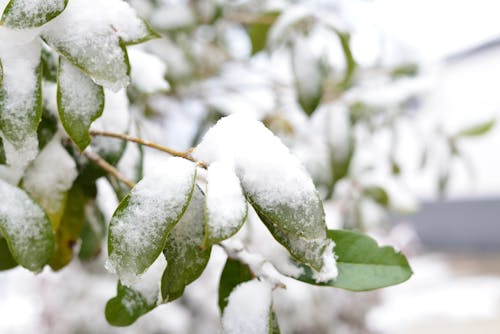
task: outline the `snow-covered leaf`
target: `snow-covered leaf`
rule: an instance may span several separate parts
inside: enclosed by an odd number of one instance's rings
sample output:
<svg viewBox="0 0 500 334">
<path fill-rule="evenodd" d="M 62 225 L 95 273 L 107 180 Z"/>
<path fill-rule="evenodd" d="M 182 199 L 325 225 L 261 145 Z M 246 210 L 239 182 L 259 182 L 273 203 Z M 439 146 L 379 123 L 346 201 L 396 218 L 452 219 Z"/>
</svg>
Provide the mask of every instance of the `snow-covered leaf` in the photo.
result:
<svg viewBox="0 0 500 334">
<path fill-rule="evenodd" d="M 217 243 L 228 238 L 236 233 L 241 227 L 246 219 L 247 211 L 247 204 L 241 188 L 240 182 L 230 164 L 218 161 L 208 166 L 207 179 L 206 208 L 207 213 L 206 226 L 206 232 L 204 245 L 209 245 Z"/>
<path fill-rule="evenodd" d="M 53 225 L 56 231 L 60 220 L 63 214 L 66 200 L 66 194 L 71 187 L 74 181 L 77 176 L 76 165 L 74 161 L 61 144 L 60 137 L 56 135 L 44 148 L 37 157 L 27 169 L 22 181 L 22 186 L 47 214 Z M 57 168 L 53 167 L 57 164 Z"/>
<path fill-rule="evenodd" d="M 10 47 L 0 46 L 1 75 L 0 98 L 0 128 L 4 137 L 14 148 L 19 154 L 21 151 L 26 161 L 33 159 L 37 152 L 37 145 L 36 131 L 42 115 L 42 111 L 40 45 L 39 41 L 33 41 L 31 43 L 15 47 Z"/>
<path fill-rule="evenodd" d="M 60 57 L 59 62 L 58 76 L 57 97 L 58 110 L 61 123 L 68 134 L 78 147 L 83 151 L 90 142 L 91 139 L 88 133 L 89 128 L 93 121 L 100 117 L 104 108 L 104 92 L 102 87 L 96 84 L 86 75 L 81 70 L 74 66 L 62 57 Z"/>
<path fill-rule="evenodd" d="M 228 304 L 223 313 L 222 321 L 223 333 L 228 334 L 250 333 L 257 334 L 267 334 L 271 332 L 271 319 L 272 287 L 268 282 L 255 280 L 242 283 L 235 288 L 229 297 Z"/>
<path fill-rule="evenodd" d="M 116 272 L 124 284 L 132 282 L 152 264 L 165 247 L 167 237 L 184 213 L 193 192 L 196 173 L 196 168 L 194 164 L 181 158 L 170 158 L 159 175 L 146 175 L 121 202 L 110 221 L 108 240 L 108 266 L 109 270 Z"/>
<path fill-rule="evenodd" d="M 125 45 L 143 42 L 157 36 L 145 22 L 137 16 L 134 10 L 125 2 L 121 0 L 71 0 L 65 11 L 55 19 L 47 26 L 42 35 L 43 39 L 75 65 L 91 76 L 96 83 L 115 90 L 125 87 L 129 81 L 130 66 Z"/>
<path fill-rule="evenodd" d="M 183 293 L 186 286 L 195 280 L 201 275 L 209 260 L 211 251 L 211 247 L 202 250 L 201 246 L 204 236 L 204 222 L 205 218 L 204 195 L 198 187 L 195 187 L 190 203 L 184 215 L 167 238 L 164 254 L 168 264 L 162 278 L 161 290 L 163 299 L 169 302 L 180 297 Z"/>
<path fill-rule="evenodd" d="M 106 318 L 109 323 L 115 326 L 127 326 L 135 322 L 138 318 L 151 310 L 159 304 L 161 275 L 165 268 L 166 262 L 164 256 L 160 255 L 153 264 L 141 277 L 136 283 L 130 286 L 126 286 L 119 282 L 117 289 L 117 296 L 108 301 L 105 311 Z"/>
<path fill-rule="evenodd" d="M 393 248 L 388 246 L 381 247 L 371 238 L 363 234 L 356 232 L 344 230 L 329 230 L 328 237 L 335 242 L 335 253 L 337 257 L 337 264 L 339 273 L 337 279 L 324 283 L 317 283 L 312 277 L 311 269 L 303 265 L 304 274 L 297 278 L 305 282 L 318 285 L 326 285 L 354 291 L 366 291 L 398 284 L 407 280 L 412 276 L 412 271 L 404 255 Z"/>
<path fill-rule="evenodd" d="M 235 287 L 244 282 L 249 281 L 253 278 L 251 271 L 248 265 L 244 264 L 239 261 L 228 258 L 222 272 L 219 284 L 218 297 L 218 303 L 221 313 L 223 312 L 228 303 L 228 298 L 231 293 Z"/>
<path fill-rule="evenodd" d="M 40 207 L 22 190 L 6 183 L 0 180 L 0 223 L 0 230 L 3 236 L 7 241 L 10 250 L 17 263 L 30 270 L 35 271 L 41 270 L 44 265 L 48 263 L 54 251 L 54 236 L 51 223 Z"/>
<path fill-rule="evenodd" d="M 38 27 L 50 21 L 60 14 L 66 7 L 68 0 L 45 0 L 41 1 L 27 0 L 10 0 L 3 13 L 0 23 L 10 28 L 19 29 Z"/>
</svg>

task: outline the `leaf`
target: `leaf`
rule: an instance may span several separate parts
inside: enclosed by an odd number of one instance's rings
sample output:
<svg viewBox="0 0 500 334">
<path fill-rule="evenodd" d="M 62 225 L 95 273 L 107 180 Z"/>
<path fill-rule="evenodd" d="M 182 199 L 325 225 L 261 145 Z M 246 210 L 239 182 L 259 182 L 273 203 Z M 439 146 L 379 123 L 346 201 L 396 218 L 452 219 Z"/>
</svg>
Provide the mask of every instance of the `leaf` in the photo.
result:
<svg viewBox="0 0 500 334">
<path fill-rule="evenodd" d="M 91 140 L 88 131 L 92 122 L 102 115 L 104 108 L 104 92 L 102 87 L 96 84 L 80 70 L 61 57 L 59 58 L 57 93 L 57 100 L 59 116 L 63 126 L 69 136 L 82 151 L 90 144 Z"/>
<path fill-rule="evenodd" d="M 38 27 L 43 25 L 56 17 L 63 12 L 66 7 L 68 0 L 46 0 L 42 1 L 24 0 L 10 0 L 10 1 L 5 8 L 0 23 L 12 29 L 22 29 Z"/>
<path fill-rule="evenodd" d="M 117 289 L 117 296 L 109 300 L 106 305 L 105 312 L 106 319 L 112 326 L 128 326 L 135 322 L 138 318 L 151 310 L 156 306 L 156 302 L 150 302 L 138 292 L 130 288 L 123 285 L 119 282 Z"/>
<path fill-rule="evenodd" d="M 3 165 L 7 163 L 7 161 L 4 147 L 3 140 L 0 136 L 0 165 Z"/>
<path fill-rule="evenodd" d="M 13 257 L 20 265 L 32 271 L 40 271 L 44 265 L 48 263 L 54 251 L 54 236 L 51 224 L 47 217 L 40 207 L 23 191 L 0 180 L 0 223 L 0 231 L 7 242 Z"/>
<path fill-rule="evenodd" d="M 162 277 L 161 290 L 163 300 L 170 302 L 180 297 L 183 293 L 186 286 L 195 280 L 201 275 L 209 260 L 211 251 L 211 247 L 202 250 L 201 246 L 204 236 L 204 222 L 205 218 L 204 203 L 204 198 L 203 194 L 199 188 L 195 187 L 190 203 L 183 217 L 168 236 L 165 248 L 163 252 L 167 261 L 167 267 Z"/>
<path fill-rule="evenodd" d="M 268 33 L 272 25 L 276 19 L 279 15 L 279 12 L 269 12 L 255 19 L 256 22 L 249 25 L 248 28 L 248 32 L 250 39 L 252 47 L 252 56 L 266 47 L 267 43 L 267 39 Z"/>
<path fill-rule="evenodd" d="M 5 239 L 0 236 L 0 271 L 11 269 L 17 266 L 18 265 L 14 258 L 13 257 L 8 247 L 8 245 L 6 239 Z"/>
<path fill-rule="evenodd" d="M 496 121 L 496 119 L 491 119 L 491 120 L 478 124 L 465 128 L 458 132 L 456 136 L 459 137 L 475 137 L 483 135 L 487 133 L 492 130 L 495 125 Z"/>
<path fill-rule="evenodd" d="M 382 187 L 378 186 L 370 186 L 363 189 L 363 195 L 370 198 L 379 204 L 384 207 L 388 207 L 390 199 L 386 191 Z"/>
<path fill-rule="evenodd" d="M 88 200 L 83 188 L 79 183 L 75 183 L 68 193 L 65 209 L 56 233 L 56 250 L 52 259 L 50 265 L 53 270 L 58 270 L 66 266 L 70 262 L 73 257 L 73 252 L 78 240 L 85 221 L 85 206 Z"/>
<path fill-rule="evenodd" d="M 328 230 L 328 237 L 336 243 L 334 251 L 337 258 L 337 265 L 339 273 L 336 280 L 325 283 L 316 283 L 311 276 L 311 269 L 303 265 L 304 274 L 296 279 L 312 284 L 331 286 L 353 291 L 367 291 L 398 284 L 407 280 L 412 276 L 412 271 L 404 255 L 388 246 L 381 247 L 371 238 L 363 234 L 356 232 L 344 230 Z"/>
<path fill-rule="evenodd" d="M 161 277 L 166 265 L 165 258 L 161 254 L 146 272 L 141 276 L 137 282 L 129 286 L 125 286 L 119 281 L 117 291 L 117 296 L 108 301 L 105 312 L 106 318 L 109 323 L 115 326 L 127 326 L 133 323 L 138 318 L 156 307 L 160 302 L 160 285 Z"/>
<path fill-rule="evenodd" d="M 59 57 L 57 53 L 51 49 L 43 42 L 42 49 L 42 67 L 43 79 L 47 81 L 55 83 L 57 82 L 58 60 Z"/>
<path fill-rule="evenodd" d="M 235 287 L 241 283 L 248 281 L 254 278 L 249 267 L 239 261 L 228 258 L 225 265 L 221 275 L 218 292 L 218 302 L 219 308 L 222 313 L 227 305 L 229 296 Z"/>
<path fill-rule="evenodd" d="M 240 284 L 234 289 L 229 297 L 229 301 L 227 306 L 224 311 L 222 318 L 222 333 L 226 334 L 253 333 L 258 334 L 260 333 L 265 334 L 272 333 L 272 320 L 271 315 L 272 293 L 272 287 L 268 282 L 255 279 Z"/>
<path fill-rule="evenodd" d="M 3 133 L 5 139 L 11 143 L 17 151 L 25 151 L 28 156 L 26 160 L 32 159 L 36 154 L 36 133 L 38 125 L 42 116 L 41 73 L 41 54 L 39 41 L 35 40 L 33 42 L 12 48 L 2 48 L 0 51 L 0 58 L 2 66 L 2 81 L 0 87 L 0 129 Z"/>
<path fill-rule="evenodd" d="M 81 239 L 81 244 L 78 256 L 83 261 L 91 260 L 95 258 L 101 253 L 103 241 L 106 233 L 106 223 L 105 218 L 95 200 L 88 202 L 85 209 L 85 220 L 80 237 Z"/>
<path fill-rule="evenodd" d="M 56 133 L 58 129 L 58 119 L 56 115 L 52 114 L 53 113 L 46 108 L 43 108 L 42 118 L 40 123 L 39 123 L 37 131 L 38 145 L 39 150 L 41 150 L 49 143 Z"/>
<path fill-rule="evenodd" d="M 165 247 L 167 237 L 184 213 L 190 200 L 194 186 L 196 174 L 196 168 L 194 164 L 181 158 L 170 158 L 164 167 L 160 175 L 150 176 L 146 175 L 121 202 L 111 220 L 108 235 L 108 265 L 110 270 L 115 272 L 125 284 L 134 281 L 136 276 L 144 272 L 154 261 Z"/>
<path fill-rule="evenodd" d="M 237 233 L 242 226 L 247 216 L 247 204 L 241 188 L 240 182 L 229 164 L 221 162 L 215 162 L 208 167 L 207 176 L 206 213 L 207 215 L 205 237 L 203 244 L 205 246 L 214 244 L 226 239 Z"/>
<path fill-rule="evenodd" d="M 278 320 L 276 315 L 274 311 L 272 311 L 271 314 L 270 325 L 270 329 L 269 334 L 281 334 L 281 333 Z"/>
<path fill-rule="evenodd" d="M 58 228 L 60 219 L 63 214 L 66 201 L 66 194 L 72 186 L 73 182 L 77 176 L 76 164 L 63 147 L 60 142 L 60 136 L 55 136 L 45 147 L 27 169 L 22 181 L 22 186 L 28 193 L 41 207 L 44 210 L 51 221 L 55 231 Z M 57 161 L 57 168 L 53 167 Z"/>
<path fill-rule="evenodd" d="M 336 30 L 336 33 L 339 39 L 346 63 L 346 68 L 343 80 L 340 84 L 340 88 L 346 89 L 351 86 L 354 75 L 357 68 L 357 64 L 352 53 L 350 42 L 351 36 L 349 33 L 343 32 Z"/>
</svg>

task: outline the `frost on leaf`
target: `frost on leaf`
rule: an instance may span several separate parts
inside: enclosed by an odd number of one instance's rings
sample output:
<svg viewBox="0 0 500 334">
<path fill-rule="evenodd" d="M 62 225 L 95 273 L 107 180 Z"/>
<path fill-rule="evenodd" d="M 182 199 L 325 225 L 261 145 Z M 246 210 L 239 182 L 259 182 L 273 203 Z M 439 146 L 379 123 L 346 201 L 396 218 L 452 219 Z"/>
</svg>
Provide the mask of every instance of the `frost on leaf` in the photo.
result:
<svg viewBox="0 0 500 334">
<path fill-rule="evenodd" d="M 204 198 L 203 194 L 199 188 L 195 187 L 191 201 L 184 215 L 167 238 L 164 254 L 167 261 L 167 267 L 162 278 L 162 296 L 165 301 L 171 301 L 178 298 L 182 295 L 186 286 L 198 278 L 205 268 L 209 260 L 211 249 L 210 247 L 204 250 L 201 247 L 204 235 L 204 222 L 205 218 L 204 205 Z"/>
<path fill-rule="evenodd" d="M 93 121 L 97 119 L 102 114 L 104 106 L 104 95 L 103 88 L 97 85 L 79 69 L 61 57 L 59 61 L 57 96 L 58 111 L 63 126 L 70 137 L 78 146 L 82 151 L 90 143 L 91 139 L 88 133 L 88 130 Z"/>
<path fill-rule="evenodd" d="M 44 210 L 47 214 L 55 228 L 58 226 L 64 210 L 66 198 L 66 194 L 71 187 L 77 175 L 76 166 L 74 161 L 61 144 L 59 136 L 56 135 L 44 148 L 26 171 L 22 181 L 23 187 L 37 202 Z M 57 168 L 53 167 L 57 164 Z"/>
<path fill-rule="evenodd" d="M 223 334 L 253 333 L 256 334 L 266 334 L 270 332 L 272 293 L 272 286 L 268 283 L 260 280 L 254 280 L 242 283 L 235 288 L 229 297 L 228 304 L 224 311 L 222 319 Z"/>
<path fill-rule="evenodd" d="M 41 53 L 40 44 L 37 40 L 30 43 L 17 47 L 6 47 L 0 43 L 1 78 L 0 95 L 0 130 L 2 131 L 4 139 L 10 143 L 15 151 L 23 155 L 25 161 L 29 161 L 35 157 L 38 148 L 36 131 L 42 115 L 41 74 Z M 7 160 L 9 160 L 9 154 L 7 154 Z"/>
<path fill-rule="evenodd" d="M 206 210 L 207 214 L 205 244 L 214 244 L 226 239 L 233 235 L 240 229 L 244 222 L 247 214 L 247 204 L 241 188 L 240 182 L 230 164 L 219 161 L 212 163 L 208 168 L 207 179 Z"/>
<path fill-rule="evenodd" d="M 11 0 L 6 7 L 2 15 L 1 23 L 10 28 L 16 29 L 20 29 L 36 27 L 43 25 L 57 16 L 64 10 L 67 4 L 68 0 L 45 0 L 41 1 L 27 0 Z"/>
<path fill-rule="evenodd" d="M 177 223 L 183 214 L 189 202 L 193 190 L 196 173 L 196 168 L 194 164 L 181 158 L 170 158 L 158 175 L 147 175 L 140 181 L 122 201 L 112 217 L 109 228 L 108 245 L 109 260 L 107 265 L 110 271 L 116 272 L 124 284 L 129 285 L 137 280 L 137 276 L 143 273 L 155 260 L 164 248 L 167 236 Z"/>
<path fill-rule="evenodd" d="M 0 223 L 0 230 L 3 236 L 7 241 L 10 250 L 14 258 L 19 264 L 28 269 L 34 271 L 40 271 L 45 264 L 50 260 L 54 250 L 54 237 L 51 223 L 40 207 L 23 191 L 0 180 Z"/>
<path fill-rule="evenodd" d="M 166 266 L 166 261 L 163 255 L 160 255 L 147 271 L 143 274 L 137 282 L 130 286 L 126 286 L 119 282 L 117 289 L 117 296 L 108 301 L 105 312 L 106 318 L 109 323 L 116 326 L 127 326 L 131 324 L 139 317 L 153 309 L 160 301 L 160 288 L 161 276 Z"/>
<path fill-rule="evenodd" d="M 44 30 L 42 36 L 46 41 L 75 65 L 91 76 L 96 83 L 116 91 L 126 86 L 130 80 L 128 76 L 130 69 L 125 45 L 145 41 L 156 36 L 142 19 L 138 17 L 133 9 L 126 2 L 119 0 L 71 0 L 65 11 L 50 23 Z"/>
<path fill-rule="evenodd" d="M 219 160 L 231 161 L 248 200 L 279 242 L 285 246 L 293 256 L 307 263 L 320 270 L 322 266 L 323 247 L 316 247 L 309 249 L 310 244 L 326 246 L 328 242 L 326 236 L 326 228 L 322 204 L 311 178 L 297 158 L 291 154 L 287 147 L 261 123 L 245 115 L 235 114 L 222 119 L 212 128 L 208 131 L 203 140 L 193 153 L 194 157 L 209 164 Z"/>
</svg>

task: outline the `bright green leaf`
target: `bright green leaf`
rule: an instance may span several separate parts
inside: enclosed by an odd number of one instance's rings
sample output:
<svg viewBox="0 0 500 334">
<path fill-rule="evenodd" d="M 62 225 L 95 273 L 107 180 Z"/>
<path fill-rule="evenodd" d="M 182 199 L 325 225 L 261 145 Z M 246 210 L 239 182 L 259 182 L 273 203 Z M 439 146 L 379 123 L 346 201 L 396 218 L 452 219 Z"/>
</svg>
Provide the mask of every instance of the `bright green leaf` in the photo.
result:
<svg viewBox="0 0 500 334">
<path fill-rule="evenodd" d="M 163 168 L 160 175 L 152 176 L 146 175 L 121 202 L 111 219 L 108 236 L 108 250 L 109 258 L 108 263 L 110 270 L 114 270 L 124 283 L 134 280 L 136 276 L 144 272 L 154 261 L 165 247 L 167 237 L 184 213 L 193 192 L 196 174 L 196 168 L 194 164 L 182 158 L 170 158 Z"/>
<path fill-rule="evenodd" d="M 91 141 L 88 131 L 92 122 L 102 115 L 104 107 L 104 92 L 101 86 L 97 85 L 86 75 L 83 72 L 61 57 L 59 60 L 57 97 L 58 111 L 63 126 L 69 136 L 76 144 L 83 151 Z"/>
<path fill-rule="evenodd" d="M 487 133 L 491 130 L 492 130 L 495 125 L 496 121 L 497 120 L 493 119 L 492 120 L 471 126 L 464 129 L 458 132 L 457 137 L 475 137 L 483 135 Z"/>
<path fill-rule="evenodd" d="M 404 255 L 393 248 L 388 246 L 381 247 L 371 238 L 363 234 L 356 232 L 344 230 L 328 230 L 328 237 L 335 242 L 334 252 L 337 257 L 338 277 L 333 281 L 319 284 L 314 281 L 311 276 L 311 269 L 303 265 L 304 274 L 297 279 L 305 282 L 318 285 L 325 285 L 355 291 L 364 291 L 376 289 L 398 284 L 407 280 L 412 276 L 412 271 Z"/>
<path fill-rule="evenodd" d="M 167 239 L 164 254 L 167 261 L 167 266 L 162 278 L 161 291 L 163 299 L 169 302 L 178 298 L 182 295 L 186 286 L 195 280 L 201 275 L 209 260 L 211 251 L 211 247 L 202 250 L 201 246 L 204 238 L 204 222 L 205 218 L 204 195 L 198 187 L 195 187 L 190 203 L 185 214 L 169 235 Z"/>
<path fill-rule="evenodd" d="M 54 236 L 51 223 L 40 207 L 23 191 L 0 180 L 0 223 L 0 232 L 7 241 L 10 250 L 17 263 L 32 271 L 40 271 L 44 265 L 48 263 L 54 251 Z"/>
<path fill-rule="evenodd" d="M 249 267 L 239 261 L 228 258 L 222 272 L 219 284 L 218 295 L 218 303 L 221 313 L 223 312 L 228 303 L 227 299 L 234 288 L 241 283 L 248 281 L 254 278 Z"/>
<path fill-rule="evenodd" d="M 5 8 L 0 23 L 10 28 L 17 29 L 22 29 L 38 27 L 48 22 L 56 17 L 63 12 L 66 7 L 68 0 L 45 0 L 41 1 L 25 0 L 10 0 L 10 1 Z"/>
</svg>

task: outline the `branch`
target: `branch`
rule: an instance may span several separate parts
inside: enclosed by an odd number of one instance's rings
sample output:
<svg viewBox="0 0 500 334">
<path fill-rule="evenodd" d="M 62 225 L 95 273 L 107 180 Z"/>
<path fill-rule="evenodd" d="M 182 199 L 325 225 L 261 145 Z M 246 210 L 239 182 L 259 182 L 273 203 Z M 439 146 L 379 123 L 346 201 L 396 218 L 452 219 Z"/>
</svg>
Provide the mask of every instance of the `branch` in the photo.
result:
<svg viewBox="0 0 500 334">
<path fill-rule="evenodd" d="M 135 185 L 135 183 L 124 176 L 113 166 L 106 161 L 98 155 L 95 153 L 87 150 L 82 153 L 82 154 L 88 159 L 93 162 L 107 172 L 115 177 L 120 181 L 122 182 L 130 188 L 133 188 Z"/>
<path fill-rule="evenodd" d="M 170 148 L 150 141 L 124 134 L 117 133 L 105 131 L 90 130 L 89 133 L 92 137 L 99 136 L 108 137 L 137 143 L 141 145 L 145 146 L 164 152 L 173 156 L 180 157 L 191 161 L 195 163 L 199 166 L 206 169 L 207 168 L 206 164 L 200 161 L 195 160 L 190 154 L 191 150 L 184 152 L 175 150 Z"/>
</svg>

